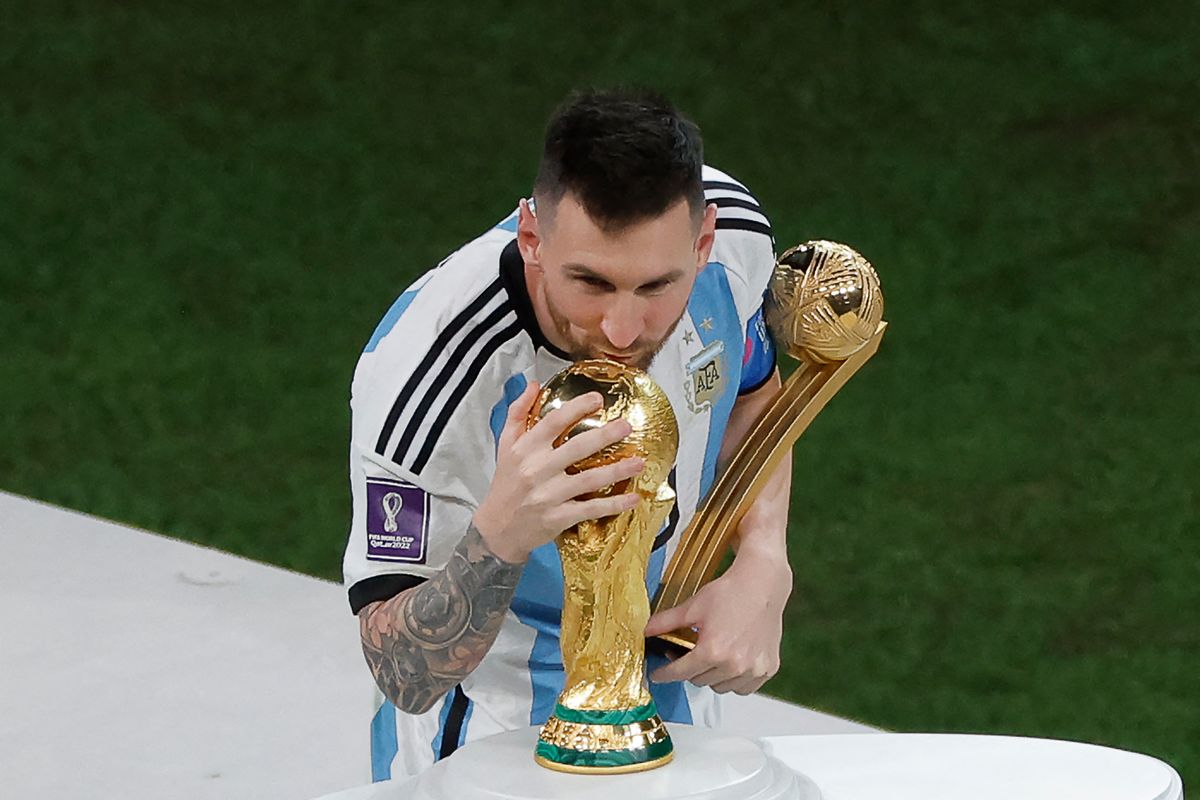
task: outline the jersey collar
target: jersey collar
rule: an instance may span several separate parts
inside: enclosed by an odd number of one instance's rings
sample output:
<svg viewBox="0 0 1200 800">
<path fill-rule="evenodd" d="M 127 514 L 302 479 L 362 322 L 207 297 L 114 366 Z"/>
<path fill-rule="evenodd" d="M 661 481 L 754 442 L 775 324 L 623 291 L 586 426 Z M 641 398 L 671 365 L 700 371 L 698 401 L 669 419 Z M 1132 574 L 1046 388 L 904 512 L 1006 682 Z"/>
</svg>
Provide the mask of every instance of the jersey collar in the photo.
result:
<svg viewBox="0 0 1200 800">
<path fill-rule="evenodd" d="M 571 357 L 547 339 L 539 326 L 525 279 L 524 263 L 515 238 L 503 248 L 499 258 L 499 275 L 502 285 L 509 297 L 521 325 L 531 338 L 536 348 L 544 349 L 555 356 L 565 361 L 571 361 Z"/>
</svg>

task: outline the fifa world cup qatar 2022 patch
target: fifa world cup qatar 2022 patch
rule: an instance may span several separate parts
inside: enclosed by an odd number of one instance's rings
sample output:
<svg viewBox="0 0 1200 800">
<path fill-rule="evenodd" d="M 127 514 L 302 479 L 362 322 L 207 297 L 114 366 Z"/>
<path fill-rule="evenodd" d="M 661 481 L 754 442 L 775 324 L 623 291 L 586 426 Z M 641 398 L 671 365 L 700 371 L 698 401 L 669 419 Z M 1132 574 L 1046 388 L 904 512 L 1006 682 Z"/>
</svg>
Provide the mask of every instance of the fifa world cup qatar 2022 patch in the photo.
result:
<svg viewBox="0 0 1200 800">
<path fill-rule="evenodd" d="M 421 488 L 405 481 L 387 478 L 368 478 L 366 482 L 367 517 L 366 522 L 367 560 L 398 562 L 425 563 L 426 551 L 429 503 L 428 496 Z"/>
</svg>

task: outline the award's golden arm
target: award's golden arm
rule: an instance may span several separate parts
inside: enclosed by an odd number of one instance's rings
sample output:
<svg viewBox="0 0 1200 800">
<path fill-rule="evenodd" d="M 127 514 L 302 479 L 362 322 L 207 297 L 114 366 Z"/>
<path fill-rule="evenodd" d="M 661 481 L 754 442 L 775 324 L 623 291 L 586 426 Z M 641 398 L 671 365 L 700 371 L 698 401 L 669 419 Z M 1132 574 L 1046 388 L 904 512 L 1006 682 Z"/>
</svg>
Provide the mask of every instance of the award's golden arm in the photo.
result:
<svg viewBox="0 0 1200 800">
<path fill-rule="evenodd" d="M 771 292 L 776 304 L 789 301 L 779 294 L 789 294 L 793 307 L 774 314 L 791 314 L 798 319 L 790 325 L 772 324 L 774 336 L 792 340 L 779 342 L 801 363 L 766 409 L 760 415 L 706 497 L 682 535 L 680 544 L 664 571 L 662 583 L 652 606 L 655 612 L 681 605 L 714 578 L 739 524 L 782 459 L 832 397 L 876 352 L 888 324 L 882 320 L 882 299 L 871 264 L 847 246 L 826 242 L 811 242 L 788 251 L 780 258 L 780 268 L 791 254 L 809 248 L 800 277 L 776 276 Z M 828 332 L 840 308 L 851 324 L 867 325 L 860 342 L 847 345 Z M 843 286 L 857 282 L 856 304 L 846 311 L 844 299 L 835 297 L 834 309 L 811 307 L 828 295 L 840 276 Z M 695 647 L 697 632 L 686 628 L 656 637 L 687 649 Z M 821 348 L 854 350 L 842 360 L 830 360 Z M 803 340 L 811 327 L 825 335 L 815 348 Z M 776 284 L 791 280 L 792 292 L 775 292 Z M 854 271 L 845 266 L 855 259 Z"/>
</svg>

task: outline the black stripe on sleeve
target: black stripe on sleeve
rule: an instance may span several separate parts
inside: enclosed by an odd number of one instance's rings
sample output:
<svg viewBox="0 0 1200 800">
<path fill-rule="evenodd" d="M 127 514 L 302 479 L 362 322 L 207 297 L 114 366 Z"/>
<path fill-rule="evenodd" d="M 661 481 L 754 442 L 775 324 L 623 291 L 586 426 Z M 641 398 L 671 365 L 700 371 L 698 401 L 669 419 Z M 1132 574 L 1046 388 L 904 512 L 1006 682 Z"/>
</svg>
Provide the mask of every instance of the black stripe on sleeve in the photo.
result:
<svg viewBox="0 0 1200 800">
<path fill-rule="evenodd" d="M 515 337 L 523 330 L 520 320 L 515 321 L 496 333 L 480 350 L 465 371 L 461 380 L 442 408 L 427 435 L 422 447 L 410 468 L 414 474 L 419 474 L 427 463 L 440 436 L 453 414 L 481 372 L 483 367 L 496 350 Z"/>
<path fill-rule="evenodd" d="M 761 234 L 773 239 L 773 234 L 769 225 L 761 222 L 739 218 L 727 217 L 718 217 L 715 227 L 719 230 L 739 230 L 752 232 Z"/>
<path fill-rule="evenodd" d="M 461 312 L 455 317 L 439 335 L 421 362 L 409 377 L 389 412 L 377 442 L 375 450 L 377 454 L 384 455 L 388 442 L 392 435 L 401 413 L 422 378 L 428 371 L 438 356 L 445 350 L 449 343 L 465 324 L 489 302 L 501 289 L 501 281 L 498 276 L 492 283 Z"/>
<path fill-rule="evenodd" d="M 460 683 L 455 688 L 442 733 L 442 740 L 438 758 L 443 759 L 454 753 L 458 748 L 467 709 L 470 701 L 463 690 Z"/>
<path fill-rule="evenodd" d="M 504 301 L 466 335 L 462 338 L 427 389 L 413 413 L 393 454 L 393 461 L 399 464 L 403 463 L 403 459 L 425 417 L 436 398 L 447 385 L 454 373 L 460 366 L 473 345 L 485 334 L 495 327 L 504 317 L 512 312 L 512 308 L 508 301 Z"/>
<path fill-rule="evenodd" d="M 353 613 L 357 615 L 361 609 L 374 602 L 387 600 L 405 590 L 424 583 L 427 578 L 404 574 L 384 574 L 363 579 L 350 587 L 348 594 L 350 607 Z"/>
<path fill-rule="evenodd" d="M 707 203 L 716 205 L 720 208 L 735 208 L 749 210 L 766 216 L 760 205 L 751 200 L 744 200 L 739 198 L 719 197 L 705 200 Z"/>
<path fill-rule="evenodd" d="M 738 395 L 740 396 L 750 394 L 765 386 L 776 374 L 779 368 L 775 366 L 759 381 L 752 386 L 739 390 Z"/>
<path fill-rule="evenodd" d="M 703 181 L 703 189 L 716 191 L 719 190 L 734 191 L 742 193 L 753 198 L 753 196 L 748 189 L 744 186 L 735 182 L 711 180 L 709 181 Z"/>
</svg>

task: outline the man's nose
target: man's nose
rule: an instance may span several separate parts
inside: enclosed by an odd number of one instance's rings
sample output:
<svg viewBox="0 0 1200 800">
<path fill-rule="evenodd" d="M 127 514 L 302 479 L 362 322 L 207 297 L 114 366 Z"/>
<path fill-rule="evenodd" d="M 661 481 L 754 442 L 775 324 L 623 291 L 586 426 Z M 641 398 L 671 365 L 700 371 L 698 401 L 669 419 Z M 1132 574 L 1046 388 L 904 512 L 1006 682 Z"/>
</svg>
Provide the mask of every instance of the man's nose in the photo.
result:
<svg viewBox="0 0 1200 800">
<path fill-rule="evenodd" d="M 601 325 L 601 331 L 615 349 L 623 351 L 634 343 L 641 336 L 644 326 L 642 315 L 635 302 L 631 302 L 632 299 L 616 299 L 605 313 Z"/>
</svg>

